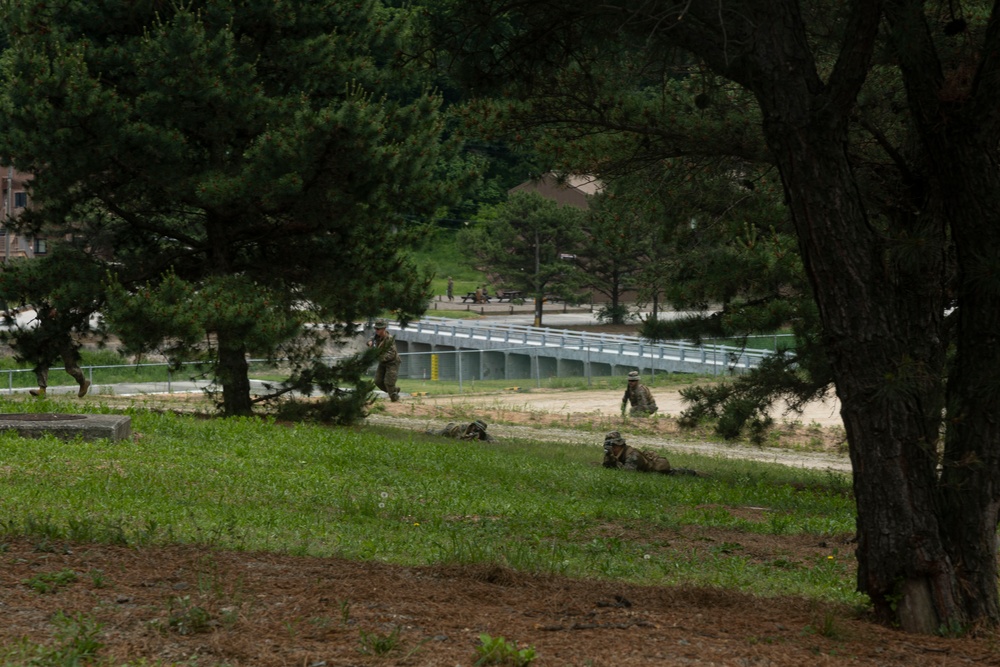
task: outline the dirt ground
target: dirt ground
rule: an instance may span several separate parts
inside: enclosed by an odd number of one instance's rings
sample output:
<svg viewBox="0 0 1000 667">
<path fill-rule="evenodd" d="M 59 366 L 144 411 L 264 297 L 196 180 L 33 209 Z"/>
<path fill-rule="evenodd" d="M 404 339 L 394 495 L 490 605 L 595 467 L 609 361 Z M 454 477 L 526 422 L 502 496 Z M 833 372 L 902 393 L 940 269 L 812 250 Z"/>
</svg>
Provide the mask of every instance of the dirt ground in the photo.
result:
<svg viewBox="0 0 1000 667">
<path fill-rule="evenodd" d="M 519 573 L 494 565 L 409 567 L 273 554 L 219 551 L 201 546 L 131 547 L 0 538 L 0 651 L 13 651 L 24 638 L 50 651 L 67 650 L 57 631 L 59 615 L 98 620 L 101 664 L 185 665 L 246 667 L 399 665 L 426 666 L 475 665 L 481 633 L 503 638 L 536 652 L 535 666 L 731 665 L 735 666 L 868 665 L 915 667 L 950 665 L 1000 665 L 1000 636 L 988 632 L 957 639 L 908 635 L 877 625 L 856 609 L 790 597 L 758 598 L 727 590 L 631 585 Z M 657 395 L 664 417 L 623 422 L 616 411 L 619 392 L 533 392 L 478 398 L 411 397 L 394 404 L 386 403 L 370 420 L 418 429 L 473 412 L 485 416 L 496 434 L 517 434 L 519 429 L 596 445 L 607 425 L 616 423 L 634 441 L 658 443 L 671 449 L 716 444 L 674 441 L 671 398 Z M 723 545 L 738 545 L 740 556 L 802 568 L 835 552 L 854 568 L 849 536 L 774 536 L 686 526 L 646 538 L 677 549 L 718 555 Z M 816 455 L 815 466 L 844 460 L 837 424 L 815 425 L 830 406 L 821 406 L 809 420 L 786 425 L 788 438 L 766 456 L 804 466 L 797 456 Z M 768 521 L 765 508 L 728 507 L 724 509 L 749 521 Z M 809 436 L 813 452 L 782 448 Z M 764 449 L 744 446 L 720 446 L 736 456 Z M 1 665 L 40 664 L 8 658 Z M 68 581 L 45 583 L 69 572 Z M 85 664 L 61 660 L 42 664 Z M 54 590 L 39 593 L 43 583 Z"/>
<path fill-rule="evenodd" d="M 395 665 L 433 666 L 474 665 L 482 632 L 536 650 L 536 665 L 580 666 L 727 665 L 738 666 L 873 665 L 909 667 L 1000 664 L 996 635 L 956 639 L 908 635 L 876 625 L 849 608 L 788 597 L 763 599 L 723 590 L 628 585 L 521 574 L 496 566 L 454 567 L 406 567 L 270 554 L 215 551 L 197 546 L 146 548 L 35 542 L 19 539 L 5 543 L 0 554 L 0 645 L 11 652 L 23 637 L 54 648 L 67 643 L 53 639 L 58 612 L 71 619 L 82 613 L 100 622 L 98 655 L 109 661 L 101 664 L 272 666 Z M 805 537 L 780 538 L 695 530 L 664 535 L 673 544 L 709 545 L 736 540 L 757 558 L 798 562 L 828 549 Z M 43 574 L 74 572 L 77 578 L 46 594 L 33 589 Z M 32 663 L 7 660 L 0 664 L 92 664 L 85 661 Z"/>
<path fill-rule="evenodd" d="M 397 403 L 379 401 L 368 422 L 418 430 L 438 428 L 447 423 L 480 419 L 490 424 L 490 433 L 500 437 L 540 437 L 543 431 L 545 439 L 594 446 L 602 446 L 604 433 L 618 429 L 631 445 L 664 449 L 666 454 L 688 452 L 712 456 L 739 458 L 848 473 L 850 466 L 838 402 L 832 399 L 807 405 L 802 414 L 788 413 L 785 406 L 774 412 L 775 425 L 769 443 L 759 446 L 743 442 L 723 443 L 707 428 L 691 430 L 678 428 L 676 417 L 684 408 L 679 391 L 657 390 L 655 396 L 659 410 L 652 418 L 622 418 L 620 412 L 621 390 L 586 391 L 532 389 L 503 392 L 499 394 L 469 394 L 458 396 L 410 396 Z"/>
</svg>

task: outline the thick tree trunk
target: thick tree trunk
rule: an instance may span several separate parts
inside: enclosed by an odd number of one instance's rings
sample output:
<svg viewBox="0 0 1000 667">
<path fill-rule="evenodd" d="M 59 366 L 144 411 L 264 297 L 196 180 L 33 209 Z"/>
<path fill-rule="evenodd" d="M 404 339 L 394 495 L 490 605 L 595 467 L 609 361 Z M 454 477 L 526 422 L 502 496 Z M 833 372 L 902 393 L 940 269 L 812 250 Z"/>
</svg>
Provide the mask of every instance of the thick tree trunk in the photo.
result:
<svg viewBox="0 0 1000 667">
<path fill-rule="evenodd" d="M 960 608 L 961 587 L 943 538 L 937 490 L 937 445 L 943 398 L 944 351 L 940 341 L 943 301 L 940 293 L 943 240 L 939 231 L 921 261 L 906 273 L 889 263 L 888 249 L 863 209 L 844 150 L 846 137 L 831 136 L 828 123 L 797 127 L 771 122 L 767 130 L 791 198 L 800 245 L 823 321 L 825 346 L 829 354 L 850 447 L 858 512 L 858 588 L 870 596 L 879 617 L 913 631 L 931 632 Z"/>
<path fill-rule="evenodd" d="M 912 119 L 926 152 L 942 213 L 950 229 L 958 273 L 954 291 L 958 308 L 947 394 L 947 430 L 940 480 L 940 515 L 950 568 L 958 582 L 958 610 L 942 618 L 948 630 L 979 621 L 1000 622 L 996 531 L 1000 506 L 1000 398 L 995 377 L 1000 360 L 1000 275 L 996 265 L 1000 248 L 1000 164 L 996 148 L 1000 137 L 1000 121 L 997 117 L 1000 34 L 995 13 L 985 30 L 969 29 L 962 39 L 983 39 L 977 48 L 952 51 L 935 43 L 924 3 L 919 0 L 892 0 L 885 3 L 889 37 L 904 80 Z"/>
<path fill-rule="evenodd" d="M 941 516 L 950 558 L 961 584 L 961 614 L 948 622 L 964 624 L 985 619 L 1000 620 L 1000 598 L 997 593 L 998 568 L 996 535 L 1000 504 L 1000 394 L 997 390 L 997 370 L 1000 366 L 1000 273 L 994 267 L 1000 247 L 1000 171 L 993 142 L 984 142 L 975 132 L 964 136 L 942 136 L 928 143 L 946 196 L 946 207 L 959 267 L 957 324 L 954 355 L 948 381 L 947 408 L 948 426 L 940 484 L 942 497 Z"/>
<path fill-rule="evenodd" d="M 226 336 L 220 335 L 218 339 L 218 356 L 217 377 L 223 388 L 223 415 L 228 416 L 248 416 L 252 414 L 252 406 L 245 346 L 239 341 L 231 340 Z"/>
<path fill-rule="evenodd" d="M 967 487 L 942 494 L 938 464 L 944 389 L 946 341 L 943 333 L 945 224 L 931 215 L 905 220 L 869 220 L 848 157 L 847 116 L 853 96 L 818 83 L 801 44 L 778 32 L 760 41 L 775 50 L 756 62 L 754 87 L 765 118 L 765 133 L 787 190 L 803 259 L 818 305 L 850 447 L 858 512 L 857 533 L 858 589 L 870 596 L 879 617 L 913 632 L 931 632 L 981 619 L 996 621 L 995 532 L 995 506 L 980 489 Z M 890 239 L 899 231 L 920 236 L 920 256 L 908 262 L 896 261 Z M 967 513 L 961 522 L 951 514 L 957 506 Z M 956 524 L 965 523 L 965 537 L 956 534 Z M 911 196 L 922 196 L 916 185 Z"/>
</svg>

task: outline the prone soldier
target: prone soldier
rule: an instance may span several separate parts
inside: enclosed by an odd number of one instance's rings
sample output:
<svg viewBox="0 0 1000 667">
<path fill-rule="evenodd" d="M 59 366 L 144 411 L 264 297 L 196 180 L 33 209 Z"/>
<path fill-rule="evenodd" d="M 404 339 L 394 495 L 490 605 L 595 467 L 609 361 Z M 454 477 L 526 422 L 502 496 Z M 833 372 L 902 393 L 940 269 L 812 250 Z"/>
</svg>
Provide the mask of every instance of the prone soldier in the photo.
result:
<svg viewBox="0 0 1000 667">
<path fill-rule="evenodd" d="M 455 438 L 461 440 L 480 440 L 488 442 L 496 442 L 495 438 L 487 433 L 487 424 L 481 420 L 476 420 L 470 423 L 450 423 L 442 429 L 430 429 L 425 432 L 430 435 L 437 435 Z"/>
<path fill-rule="evenodd" d="M 644 451 L 627 445 L 619 431 L 613 431 L 606 434 L 604 442 L 604 452 L 603 467 L 617 469 L 645 472 L 655 472 L 667 475 L 682 475 L 703 476 L 702 474 L 690 469 L 682 468 L 673 468 L 667 458 L 649 451 Z"/>
</svg>

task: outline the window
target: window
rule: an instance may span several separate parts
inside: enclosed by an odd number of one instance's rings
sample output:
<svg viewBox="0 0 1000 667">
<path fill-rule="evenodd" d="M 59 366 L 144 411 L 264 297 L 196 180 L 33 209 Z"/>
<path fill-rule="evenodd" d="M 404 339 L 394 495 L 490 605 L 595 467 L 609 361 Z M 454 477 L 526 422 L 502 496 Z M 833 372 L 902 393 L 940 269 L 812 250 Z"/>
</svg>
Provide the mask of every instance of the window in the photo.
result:
<svg viewBox="0 0 1000 667">
<path fill-rule="evenodd" d="M 47 254 L 47 239 L 35 239 L 34 244 L 34 254 Z"/>
<path fill-rule="evenodd" d="M 14 208 L 23 208 L 27 206 L 27 192 L 14 192 Z"/>
</svg>

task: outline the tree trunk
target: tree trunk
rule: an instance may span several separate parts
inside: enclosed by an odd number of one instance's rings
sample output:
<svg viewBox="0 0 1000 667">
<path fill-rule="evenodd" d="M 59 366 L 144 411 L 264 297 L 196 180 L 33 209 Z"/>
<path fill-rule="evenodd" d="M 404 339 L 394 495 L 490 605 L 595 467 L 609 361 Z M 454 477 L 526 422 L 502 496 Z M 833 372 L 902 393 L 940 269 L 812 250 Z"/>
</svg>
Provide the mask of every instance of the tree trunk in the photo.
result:
<svg viewBox="0 0 1000 667">
<path fill-rule="evenodd" d="M 774 33 L 757 41 L 773 49 L 756 61 L 751 84 L 763 111 L 765 134 L 787 190 L 803 261 L 814 291 L 849 443 L 858 513 L 857 527 L 858 589 L 869 595 L 879 618 L 911 631 L 928 633 L 982 619 L 996 621 L 997 600 L 994 483 L 996 465 L 981 466 L 978 479 L 962 465 L 964 485 L 941 491 L 938 470 L 939 435 L 944 404 L 945 338 L 943 329 L 945 221 L 932 215 L 883 221 L 869 219 L 850 166 L 846 126 L 854 94 L 818 83 L 803 43 L 777 25 Z M 921 236 L 920 256 L 911 262 L 895 261 L 889 240 L 899 231 Z M 983 437 L 988 424 L 996 413 L 995 405 L 971 420 Z M 855 76 L 862 72 L 859 54 L 845 51 L 841 59 L 855 59 Z M 977 360 L 980 376 L 997 354 Z M 1000 314 L 1000 304 L 991 303 L 990 325 Z M 915 186 L 912 197 L 924 195 Z M 962 508 L 962 522 L 953 512 Z"/>
<path fill-rule="evenodd" d="M 229 340 L 229 336 L 219 335 L 218 340 L 218 362 L 216 375 L 223 388 L 223 415 L 228 416 L 248 416 L 252 414 L 252 404 L 250 396 L 250 384 L 248 376 L 248 366 L 245 347 L 239 340 Z"/>
<path fill-rule="evenodd" d="M 947 555 L 946 570 L 957 582 L 954 612 L 938 602 L 942 622 L 949 631 L 978 621 L 1000 622 L 996 533 L 1000 508 L 1000 400 L 995 377 L 1000 358 L 1000 273 L 996 268 L 1000 244 L 1000 169 L 996 149 L 1000 135 L 1000 120 L 995 113 L 1000 65 L 996 58 L 1000 43 L 996 14 L 982 34 L 970 29 L 961 39 L 982 35 L 982 45 L 956 53 L 938 50 L 927 22 L 925 3 L 915 0 L 895 0 L 885 3 L 889 37 L 905 83 L 909 108 L 932 171 L 937 201 L 951 233 L 958 273 L 954 294 L 958 308 L 952 360 L 947 385 L 947 428 L 939 485 L 941 497 L 939 512 Z"/>
<path fill-rule="evenodd" d="M 1000 514 L 1000 422 L 995 418 L 1000 412 L 1000 396 L 996 390 L 996 374 L 1000 364 L 1000 277 L 992 267 L 1000 247 L 1000 173 L 995 154 L 996 141 L 981 143 L 984 137 L 973 132 L 973 136 L 938 136 L 928 145 L 943 191 L 947 193 L 946 209 L 959 266 L 957 324 L 954 355 L 948 380 L 947 411 L 948 425 L 940 484 L 942 500 L 940 513 L 950 559 L 960 584 L 960 614 L 946 620 L 963 625 L 983 619 L 1000 620 L 1000 597 L 997 592 L 997 527 Z"/>
</svg>

